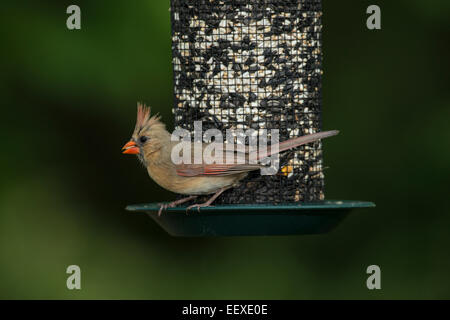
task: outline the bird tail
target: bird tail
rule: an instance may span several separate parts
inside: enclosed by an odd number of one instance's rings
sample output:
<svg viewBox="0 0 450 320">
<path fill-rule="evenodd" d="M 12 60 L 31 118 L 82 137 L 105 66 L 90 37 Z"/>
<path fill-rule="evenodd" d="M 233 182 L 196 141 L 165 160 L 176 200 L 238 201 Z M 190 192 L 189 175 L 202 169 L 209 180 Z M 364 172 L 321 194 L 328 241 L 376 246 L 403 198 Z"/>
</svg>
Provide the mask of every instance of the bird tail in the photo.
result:
<svg viewBox="0 0 450 320">
<path fill-rule="evenodd" d="M 340 132 L 336 130 L 320 132 L 287 140 L 282 142 L 278 144 L 278 150 L 275 148 L 271 148 L 267 150 L 259 152 L 258 159 L 262 159 L 270 156 L 278 152 L 278 153 L 295 148 L 302 145 L 317 141 L 318 140 L 326 138 L 337 135 Z"/>
</svg>

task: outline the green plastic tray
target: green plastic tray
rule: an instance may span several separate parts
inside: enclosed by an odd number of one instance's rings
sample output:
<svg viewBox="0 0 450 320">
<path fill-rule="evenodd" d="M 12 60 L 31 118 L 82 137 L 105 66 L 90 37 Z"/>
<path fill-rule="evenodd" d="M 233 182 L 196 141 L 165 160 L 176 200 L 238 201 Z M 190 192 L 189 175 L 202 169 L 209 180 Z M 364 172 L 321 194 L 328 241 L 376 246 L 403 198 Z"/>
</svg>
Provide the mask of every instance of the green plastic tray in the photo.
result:
<svg viewBox="0 0 450 320">
<path fill-rule="evenodd" d="M 333 229 L 354 209 L 375 207 L 375 203 L 358 201 L 323 201 L 311 203 L 290 203 L 275 205 L 261 204 L 219 205 L 212 207 L 200 208 L 200 212 L 193 208 L 186 213 L 186 207 L 167 208 L 158 218 L 159 205 L 157 203 L 130 205 L 125 208 L 129 211 L 146 213 L 152 218 L 167 232 L 173 236 L 195 237 L 216 236 L 294 235 L 317 234 L 329 232 Z"/>
</svg>

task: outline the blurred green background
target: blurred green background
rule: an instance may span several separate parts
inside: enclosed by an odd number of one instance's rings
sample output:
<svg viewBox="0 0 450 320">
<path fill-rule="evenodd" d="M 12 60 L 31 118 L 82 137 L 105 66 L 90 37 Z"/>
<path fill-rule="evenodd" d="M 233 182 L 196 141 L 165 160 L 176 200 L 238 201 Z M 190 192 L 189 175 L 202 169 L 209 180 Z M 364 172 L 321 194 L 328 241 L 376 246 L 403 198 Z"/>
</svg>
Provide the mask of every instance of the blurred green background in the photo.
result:
<svg viewBox="0 0 450 320">
<path fill-rule="evenodd" d="M 326 194 L 328 199 L 368 200 L 376 202 L 377 208 L 357 211 L 333 232 L 319 236 L 191 239 L 170 237 L 147 216 L 124 211 L 126 204 L 169 200 L 175 197 L 154 184 L 134 157 L 122 156 L 120 150 L 134 128 L 136 101 L 143 101 L 152 106 L 172 129 L 172 87 L 169 0 L 143 1 L 2 1 L 0 15 L 1 50 L 0 55 L 1 132 L 0 229 L 0 298 L 45 299 L 49 298 L 80 299 L 252 298 L 259 299 L 347 298 L 366 299 L 450 298 L 449 211 L 447 202 L 450 182 L 450 97 L 449 88 L 450 2 L 414 0 L 392 1 L 324 1 L 324 50 L 323 115 L 324 129 L 341 129 L 341 136 L 325 142 Z M 382 31 L 370 31 L 365 27 L 366 9 L 369 4 L 379 4 L 382 11 Z M 78 264 L 82 271 L 82 291 L 69 291 L 66 287 L 66 266 Z M 66 27 L 66 7 L 78 3 L 82 13 L 82 30 L 70 32 Z M 372 264 L 380 265 L 382 273 L 382 290 L 369 291 L 366 287 L 366 267 Z"/>
</svg>

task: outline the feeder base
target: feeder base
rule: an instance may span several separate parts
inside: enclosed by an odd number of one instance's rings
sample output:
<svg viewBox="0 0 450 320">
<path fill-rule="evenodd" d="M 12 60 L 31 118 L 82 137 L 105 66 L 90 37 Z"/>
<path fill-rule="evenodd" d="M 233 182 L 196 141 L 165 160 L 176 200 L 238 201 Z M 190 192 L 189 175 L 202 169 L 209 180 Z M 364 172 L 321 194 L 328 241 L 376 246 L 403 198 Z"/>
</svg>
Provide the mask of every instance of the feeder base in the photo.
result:
<svg viewBox="0 0 450 320">
<path fill-rule="evenodd" d="M 199 213 L 196 208 L 186 212 L 186 207 L 169 208 L 163 212 L 161 216 L 158 216 L 159 207 L 157 203 L 130 205 L 125 208 L 129 211 L 146 213 L 152 218 L 167 232 L 172 236 L 189 237 L 236 236 L 302 235 L 327 233 L 333 229 L 354 209 L 375 207 L 375 203 L 356 201 L 321 201 L 310 203 L 288 203 L 276 205 L 262 204 L 220 205 L 212 207 L 201 208 Z"/>
</svg>

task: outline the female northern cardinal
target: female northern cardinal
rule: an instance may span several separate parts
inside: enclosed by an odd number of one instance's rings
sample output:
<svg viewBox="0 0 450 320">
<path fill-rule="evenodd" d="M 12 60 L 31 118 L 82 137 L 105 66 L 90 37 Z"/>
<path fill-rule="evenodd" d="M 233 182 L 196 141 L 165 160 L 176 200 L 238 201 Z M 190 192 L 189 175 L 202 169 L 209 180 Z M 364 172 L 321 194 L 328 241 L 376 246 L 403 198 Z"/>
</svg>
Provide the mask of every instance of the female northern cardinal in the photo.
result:
<svg viewBox="0 0 450 320">
<path fill-rule="evenodd" d="M 170 191 L 190 196 L 188 197 L 165 204 L 160 205 L 159 216 L 163 209 L 176 206 L 196 198 L 199 195 L 215 194 L 208 201 L 202 204 L 196 204 L 189 206 L 187 210 L 194 207 L 208 207 L 222 193 L 226 190 L 233 187 L 251 171 L 263 168 L 264 164 L 239 164 L 233 163 L 215 164 L 185 164 L 177 165 L 173 163 L 171 158 L 172 148 L 180 142 L 171 141 L 171 135 L 166 129 L 159 116 L 150 117 L 150 108 L 143 105 L 138 104 L 136 125 L 131 139 L 122 149 L 124 154 L 136 154 L 141 162 L 145 165 L 151 178 L 162 187 Z M 278 144 L 278 152 L 284 151 L 331 136 L 337 135 L 339 131 L 331 131 L 321 132 L 287 140 Z M 257 154 L 256 159 L 260 160 L 273 154 L 269 151 Z M 248 160 L 249 156 L 247 151 L 243 156 Z M 204 149 L 208 144 L 203 144 Z"/>
</svg>

